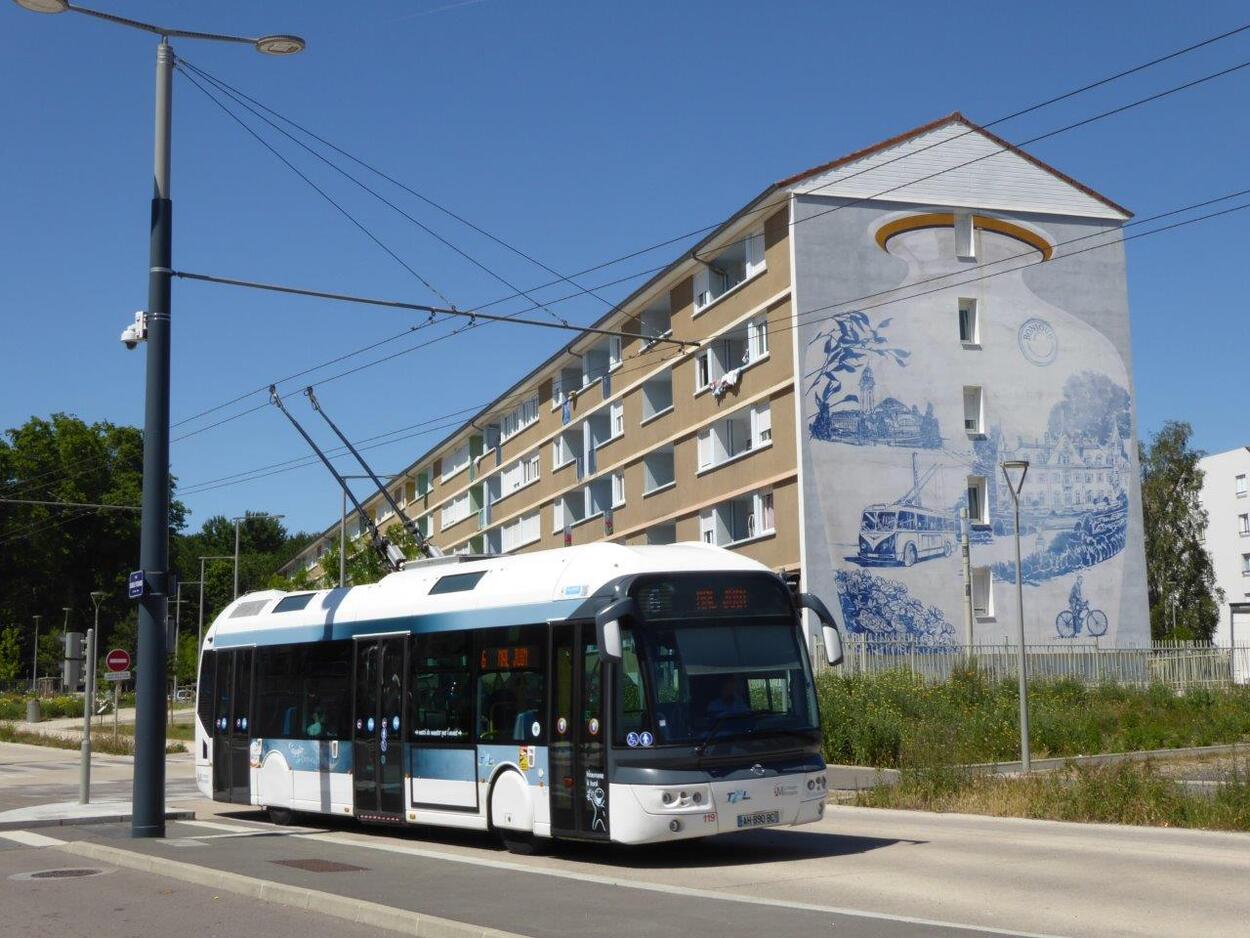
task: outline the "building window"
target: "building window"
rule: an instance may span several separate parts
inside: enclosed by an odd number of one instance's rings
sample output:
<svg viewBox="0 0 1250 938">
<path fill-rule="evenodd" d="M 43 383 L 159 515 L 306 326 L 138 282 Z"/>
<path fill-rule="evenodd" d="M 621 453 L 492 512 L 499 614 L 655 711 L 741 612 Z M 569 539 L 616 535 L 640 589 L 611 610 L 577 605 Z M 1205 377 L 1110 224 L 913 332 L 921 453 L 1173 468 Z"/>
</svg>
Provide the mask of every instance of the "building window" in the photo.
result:
<svg viewBox="0 0 1250 938">
<path fill-rule="evenodd" d="M 537 511 L 501 525 L 501 543 L 502 551 L 506 553 L 537 541 L 541 537 L 540 524 L 540 516 Z"/>
<path fill-rule="evenodd" d="M 675 472 L 674 449 L 672 445 L 667 445 L 645 455 L 643 461 L 643 489 L 644 495 L 675 483 Z"/>
<path fill-rule="evenodd" d="M 698 467 L 700 471 L 711 469 L 754 450 L 770 444 L 772 438 L 770 406 L 767 401 L 752 407 L 744 408 L 716 421 L 698 433 Z"/>
<path fill-rule="evenodd" d="M 972 589 L 973 611 L 976 616 L 982 618 L 988 618 L 993 616 L 993 597 L 991 568 L 987 566 L 977 566 L 972 568 Z"/>
<path fill-rule="evenodd" d="M 773 493 L 771 489 L 764 489 L 720 503 L 700 514 L 700 538 L 703 542 L 720 546 L 732 546 L 743 541 L 775 533 L 775 517 Z"/>
<path fill-rule="evenodd" d="M 552 440 L 552 468 L 555 470 L 572 461 L 574 457 L 571 448 L 563 434 L 559 434 Z"/>
<path fill-rule="evenodd" d="M 964 417 L 965 431 L 970 435 L 979 436 L 984 434 L 984 413 L 983 388 L 979 386 L 964 386 L 963 391 Z"/>
<path fill-rule="evenodd" d="M 710 349 L 705 349 L 697 354 L 695 358 L 695 367 L 696 373 L 695 392 L 696 394 L 709 386 L 712 380 L 711 373 L 711 353 Z"/>
<path fill-rule="evenodd" d="M 463 444 L 444 457 L 441 478 L 442 482 L 446 482 L 458 473 L 468 467 L 471 459 L 469 442 L 466 440 Z"/>
<path fill-rule="evenodd" d="M 448 501 L 442 509 L 440 523 L 442 531 L 468 518 L 471 512 L 471 501 L 469 492 L 465 492 Z"/>
<path fill-rule="evenodd" d="M 968 515 L 970 523 L 980 525 L 989 524 L 989 518 L 987 496 L 987 478 L 982 476 L 968 476 L 967 481 L 967 499 Z"/>
<path fill-rule="evenodd" d="M 501 498 L 538 479 L 540 458 L 538 452 L 518 460 L 503 469 L 501 473 Z"/>
<path fill-rule="evenodd" d="M 1241 555 L 1242 564 L 1241 567 L 1242 576 L 1250 576 L 1250 553 Z"/>
<path fill-rule="evenodd" d="M 506 440 L 538 420 L 538 397 L 536 393 L 512 411 L 504 415 L 501 425 L 501 440 Z"/>
<path fill-rule="evenodd" d="M 619 336 L 611 336 L 609 339 L 609 369 L 613 369 L 619 366 L 622 362 L 622 338 Z"/>
<path fill-rule="evenodd" d="M 564 530 L 565 522 L 565 503 L 563 498 L 555 500 L 552 505 L 552 511 L 553 533 L 559 533 Z"/>
<path fill-rule="evenodd" d="M 1235 477 L 1235 491 L 1236 497 L 1245 497 L 1247 494 L 1247 478 L 1245 474 L 1240 474 Z"/>
<path fill-rule="evenodd" d="M 644 382 L 642 390 L 642 418 L 644 422 L 671 409 L 673 404 L 672 370 L 667 370 Z"/>
<path fill-rule="evenodd" d="M 611 480 L 612 484 L 612 507 L 615 508 L 623 506 L 626 500 L 625 491 L 625 477 L 623 472 L 617 472 L 612 474 Z"/>
<path fill-rule="evenodd" d="M 738 286 L 766 269 L 763 230 L 758 230 L 729 245 L 712 259 L 704 262 L 697 271 L 694 279 L 695 311 L 698 312 Z"/>
<path fill-rule="evenodd" d="M 1239 534 L 1242 536 L 1250 536 L 1250 514 L 1240 514 L 1238 517 L 1238 524 Z"/>
<path fill-rule="evenodd" d="M 646 530 L 646 544 L 651 545 L 662 545 L 673 544 L 677 543 L 676 527 L 675 523 L 669 523 L 656 525 Z"/>
<path fill-rule="evenodd" d="M 768 322 L 766 317 L 759 317 L 748 322 L 747 326 L 748 354 L 749 363 L 758 361 L 768 354 Z"/>
<path fill-rule="evenodd" d="M 610 405 L 610 429 L 611 438 L 615 438 L 623 435 L 625 431 L 624 403 L 618 400 Z"/>
<path fill-rule="evenodd" d="M 955 214 L 954 225 L 955 247 L 956 258 L 976 260 L 975 239 L 972 214 L 964 213 Z"/>
<path fill-rule="evenodd" d="M 958 302 L 958 321 L 960 342 L 965 345 L 980 345 L 979 326 L 979 301 L 974 298 L 960 298 Z"/>
</svg>

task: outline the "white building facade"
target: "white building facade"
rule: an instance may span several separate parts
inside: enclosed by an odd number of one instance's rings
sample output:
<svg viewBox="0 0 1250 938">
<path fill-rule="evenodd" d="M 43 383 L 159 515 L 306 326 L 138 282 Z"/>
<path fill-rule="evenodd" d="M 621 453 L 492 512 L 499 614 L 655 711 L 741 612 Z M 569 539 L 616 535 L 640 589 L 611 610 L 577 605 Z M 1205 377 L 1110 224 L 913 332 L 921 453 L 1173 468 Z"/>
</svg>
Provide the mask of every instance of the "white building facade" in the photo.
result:
<svg viewBox="0 0 1250 938">
<path fill-rule="evenodd" d="M 1214 636 L 1215 644 L 1228 647 L 1233 644 L 1250 649 L 1250 487 L 1250 446 L 1204 457 L 1198 464 L 1205 476 L 1200 498 L 1208 517 L 1205 533 L 1205 545 L 1212 558 L 1217 584 L 1225 593 L 1220 609 L 1220 622 Z"/>
</svg>

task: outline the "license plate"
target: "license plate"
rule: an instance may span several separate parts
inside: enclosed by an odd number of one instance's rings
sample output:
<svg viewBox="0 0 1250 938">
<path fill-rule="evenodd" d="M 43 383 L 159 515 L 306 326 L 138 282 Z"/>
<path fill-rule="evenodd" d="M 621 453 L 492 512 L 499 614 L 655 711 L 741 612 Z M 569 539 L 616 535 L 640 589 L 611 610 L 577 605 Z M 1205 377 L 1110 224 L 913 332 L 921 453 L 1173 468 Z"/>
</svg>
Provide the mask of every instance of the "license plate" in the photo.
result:
<svg viewBox="0 0 1250 938">
<path fill-rule="evenodd" d="M 737 819 L 737 828 L 745 828 L 779 824 L 780 818 L 779 811 L 776 810 L 772 811 L 758 812 L 739 815 Z"/>
</svg>

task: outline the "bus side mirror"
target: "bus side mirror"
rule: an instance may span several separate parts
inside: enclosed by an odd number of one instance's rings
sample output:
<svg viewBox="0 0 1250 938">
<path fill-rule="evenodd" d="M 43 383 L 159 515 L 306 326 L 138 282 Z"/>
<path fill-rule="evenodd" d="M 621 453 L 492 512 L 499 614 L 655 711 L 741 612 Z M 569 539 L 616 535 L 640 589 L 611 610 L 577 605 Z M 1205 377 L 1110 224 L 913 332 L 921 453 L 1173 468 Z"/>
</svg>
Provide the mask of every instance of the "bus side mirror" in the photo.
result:
<svg viewBox="0 0 1250 938">
<path fill-rule="evenodd" d="M 842 663 L 844 657 L 841 637 L 834 619 L 823 601 L 811 593 L 800 593 L 797 598 L 799 605 L 812 611 L 820 621 L 822 626 L 822 638 L 827 662 L 831 667 Z"/>
<path fill-rule="evenodd" d="M 602 658 L 612 662 L 620 662 L 622 655 L 621 619 L 634 613 L 635 609 L 634 601 L 629 597 L 612 603 L 599 612 L 596 617 L 597 642 Z"/>
</svg>

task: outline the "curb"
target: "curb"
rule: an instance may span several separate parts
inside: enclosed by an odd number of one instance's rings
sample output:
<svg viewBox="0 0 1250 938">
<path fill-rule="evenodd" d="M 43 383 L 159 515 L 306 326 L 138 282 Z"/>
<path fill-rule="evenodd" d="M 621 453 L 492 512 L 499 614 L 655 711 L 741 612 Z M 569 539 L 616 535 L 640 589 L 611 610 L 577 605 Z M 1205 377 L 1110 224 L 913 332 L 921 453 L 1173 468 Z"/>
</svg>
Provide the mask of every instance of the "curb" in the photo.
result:
<svg viewBox="0 0 1250 938">
<path fill-rule="evenodd" d="M 478 926 L 326 892 L 253 878 L 230 872 L 84 841 L 69 841 L 55 848 L 62 851 L 118 866 L 223 890 L 249 898 L 316 912 L 364 925 L 430 938 L 528 938 L 522 934 Z"/>
<path fill-rule="evenodd" d="M 124 814 L 95 815 L 83 817 L 73 817 L 0 821 L 0 831 L 67 826 L 76 826 L 127 822 L 131 820 L 132 814 Z M 165 811 L 165 820 L 190 820 L 195 818 L 195 811 L 175 809 Z"/>
</svg>

